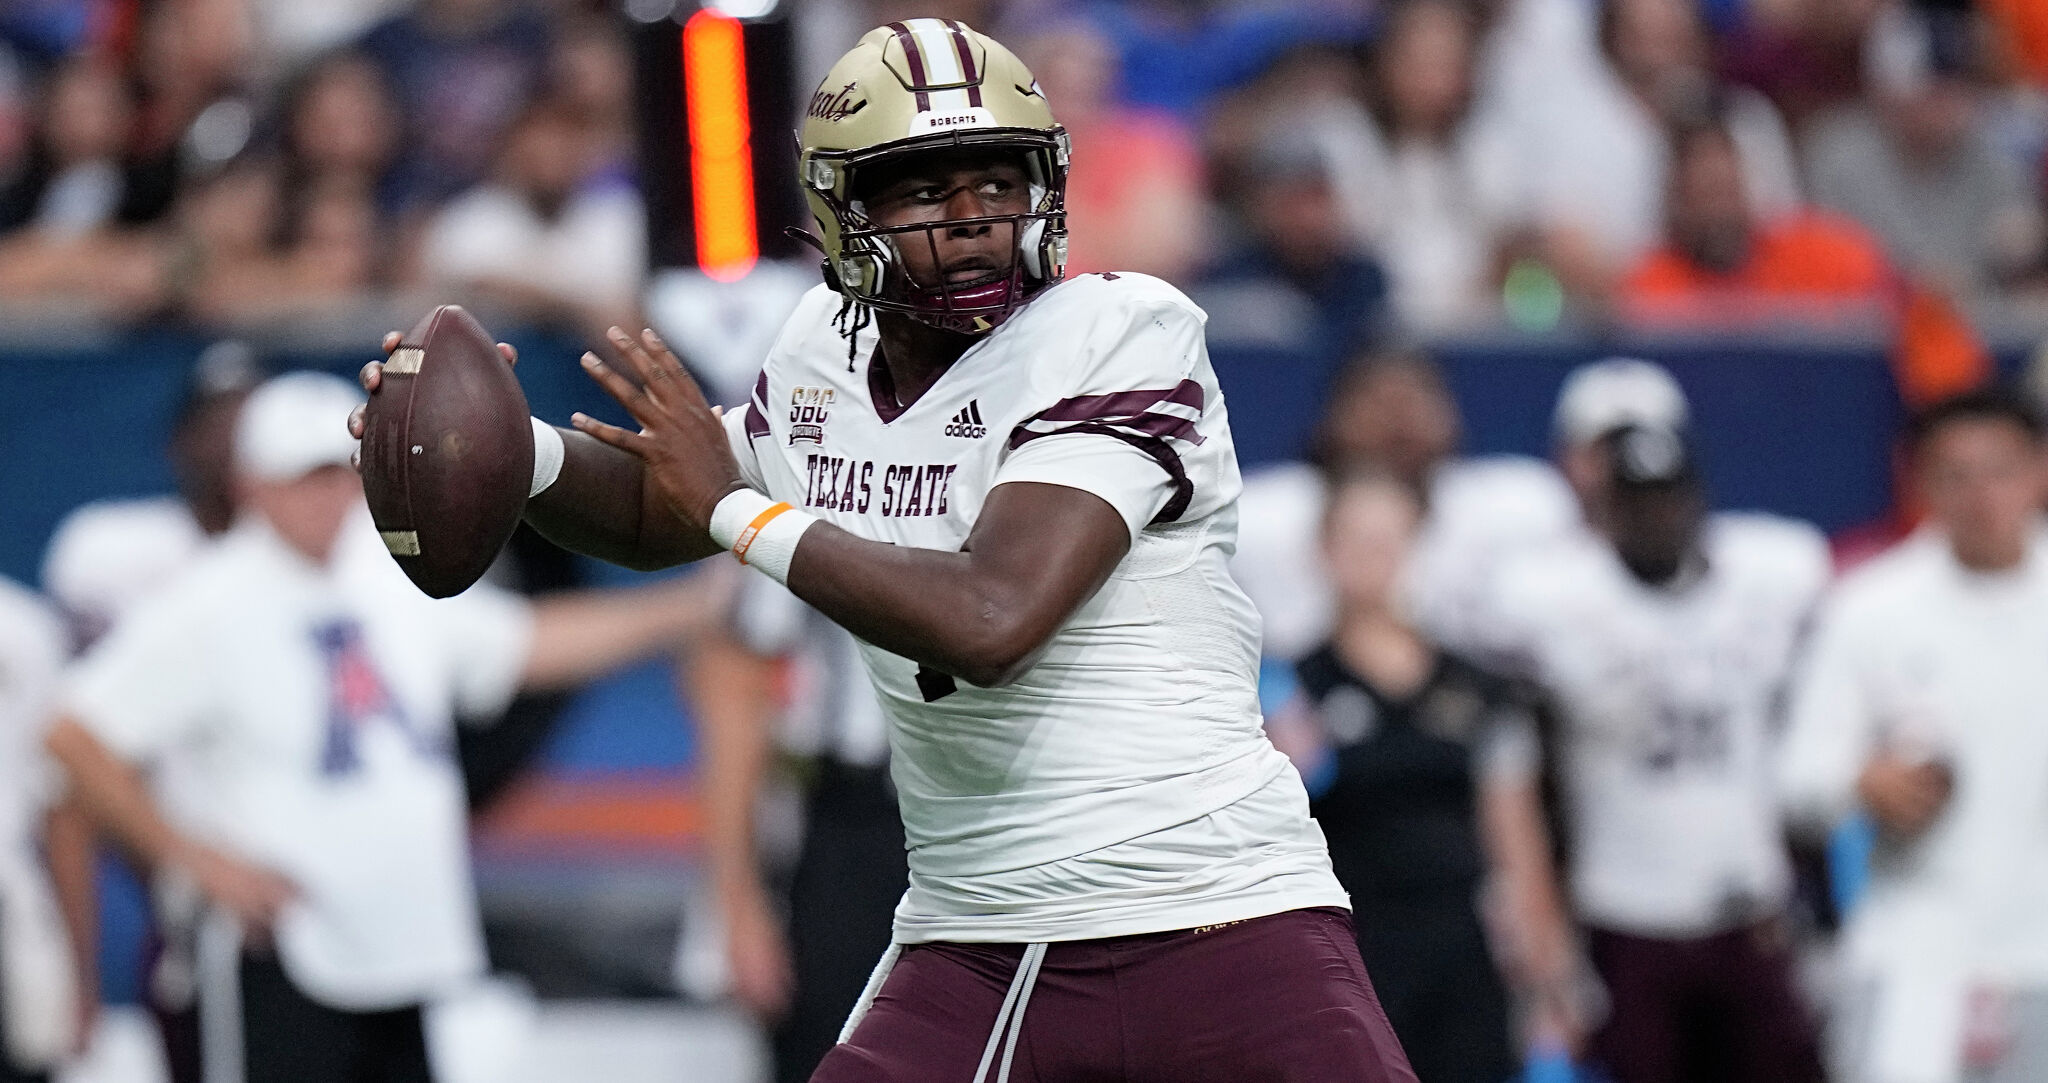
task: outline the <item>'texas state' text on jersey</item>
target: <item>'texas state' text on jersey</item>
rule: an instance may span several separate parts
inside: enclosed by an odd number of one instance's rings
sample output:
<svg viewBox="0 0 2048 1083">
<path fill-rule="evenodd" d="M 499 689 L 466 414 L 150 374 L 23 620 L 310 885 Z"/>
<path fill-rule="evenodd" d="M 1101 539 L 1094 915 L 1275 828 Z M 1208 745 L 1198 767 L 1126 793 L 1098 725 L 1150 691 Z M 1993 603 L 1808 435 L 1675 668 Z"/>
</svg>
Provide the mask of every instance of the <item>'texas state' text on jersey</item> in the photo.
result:
<svg viewBox="0 0 2048 1083">
<path fill-rule="evenodd" d="M 863 643 L 863 657 L 887 713 L 914 877 L 973 877 L 1056 862 L 1199 818 L 1255 793 L 1286 773 L 1287 762 L 1263 736 L 1256 694 L 1258 619 L 1225 568 L 1235 544 L 1238 474 L 1221 390 L 1206 355 L 1202 312 L 1171 286 L 1145 275 L 1084 275 L 1052 287 L 974 345 L 914 404 L 900 406 L 886 365 L 863 359 L 849 371 L 846 341 L 832 326 L 842 298 L 820 286 L 804 299 L 775 346 L 746 408 L 727 412 L 728 432 L 749 484 L 867 539 L 946 552 L 961 548 L 993 487 L 1010 482 L 1046 482 L 1093 492 L 1119 512 L 1133 538 L 1131 549 L 1101 590 L 1078 609 L 1013 685 L 974 689 Z M 854 346 L 857 358 L 874 358 L 876 335 L 868 329 Z"/>
</svg>

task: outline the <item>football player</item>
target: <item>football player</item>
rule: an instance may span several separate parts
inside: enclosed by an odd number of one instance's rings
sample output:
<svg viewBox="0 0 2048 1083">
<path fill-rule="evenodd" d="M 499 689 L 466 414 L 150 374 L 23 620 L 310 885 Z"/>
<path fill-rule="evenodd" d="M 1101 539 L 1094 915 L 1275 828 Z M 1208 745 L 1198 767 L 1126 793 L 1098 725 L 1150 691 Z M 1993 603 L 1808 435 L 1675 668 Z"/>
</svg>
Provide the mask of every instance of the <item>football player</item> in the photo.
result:
<svg viewBox="0 0 2048 1083">
<path fill-rule="evenodd" d="M 1839 1078 L 1877 1083 L 1936 1080 L 2005 1083 L 2048 1078 L 2048 731 L 2042 716 L 2048 677 L 2048 532 L 2040 515 L 2048 492 L 2048 428 L 2033 407 L 2007 391 L 1983 388 L 1939 402 L 1916 417 L 1908 435 L 1915 482 L 1929 520 L 1905 540 L 1850 575 L 1822 614 L 1792 708 L 1780 778 L 1787 808 L 1801 825 L 1825 832 L 1860 810 L 1873 820 L 1877 836 L 1868 893 L 1848 917 L 1841 941 L 1842 1008 L 1830 1022 Z"/>
<path fill-rule="evenodd" d="M 1592 1054 L 1619 1083 L 1691 1079 L 1816 1081 L 1821 1078 L 1815 1024 L 1795 991 L 1786 909 L 1793 883 L 1774 794 L 1773 756 L 1779 704 L 1801 633 L 1831 573 L 1826 540 L 1810 525 L 1758 515 L 1708 514 L 1702 485 L 1682 429 L 1626 424 L 1592 444 L 1607 469 L 1596 517 L 1572 537 L 1518 558 L 1500 571 L 1502 638 L 1554 700 L 1559 719 L 1555 745 L 1570 841 L 1569 887 L 1594 966 L 1611 995 L 1611 1014 L 1590 1040 Z"/>
<path fill-rule="evenodd" d="M 828 275 L 790 318 L 745 406 L 720 416 L 654 333 L 611 335 L 617 363 L 586 355 L 585 368 L 632 412 L 639 432 L 577 416 L 572 434 L 539 425 L 531 523 L 561 544 L 631 566 L 665 566 L 730 551 L 854 633 L 891 723 L 892 766 L 909 844 L 910 885 L 896 913 L 895 942 L 813 1080 L 1415 1080 L 1368 985 L 1341 890 L 1297 773 L 1263 735 L 1255 687 L 1258 621 L 1228 572 L 1239 480 L 1225 403 L 1206 355 L 1202 313 L 1168 284 L 1136 273 L 1063 277 L 1068 141 L 1029 71 L 1002 45 L 955 22 L 921 18 L 874 29 L 834 66 L 808 105 L 799 167 Z"/>
</svg>

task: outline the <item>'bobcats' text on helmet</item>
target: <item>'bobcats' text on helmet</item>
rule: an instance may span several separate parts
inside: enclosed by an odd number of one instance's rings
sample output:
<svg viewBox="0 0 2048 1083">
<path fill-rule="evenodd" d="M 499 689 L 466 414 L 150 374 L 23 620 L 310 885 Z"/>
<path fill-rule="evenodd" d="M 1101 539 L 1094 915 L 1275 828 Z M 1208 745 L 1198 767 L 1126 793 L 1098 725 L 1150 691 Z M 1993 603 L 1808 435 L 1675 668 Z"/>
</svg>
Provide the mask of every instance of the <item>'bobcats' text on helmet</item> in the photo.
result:
<svg viewBox="0 0 2048 1083">
<path fill-rule="evenodd" d="M 975 334 L 992 329 L 1032 294 L 1063 277 L 1066 252 L 1064 200 L 1070 145 L 1030 72 L 1006 47 L 956 21 L 924 18 L 892 23 L 871 31 L 835 64 L 811 99 L 800 134 L 799 180 L 820 232 L 828 281 L 854 302 L 897 312 L 949 330 Z M 1024 213 L 880 228 L 866 216 L 853 181 L 862 169 L 903 155 L 955 147 L 1011 149 L 1021 156 L 1030 181 L 1030 210 Z M 934 231 L 983 224 L 1011 230 L 1017 245 L 1016 265 L 1002 280 L 952 288 L 914 283 L 903 269 L 898 246 L 907 243 L 931 244 L 936 263 Z"/>
</svg>

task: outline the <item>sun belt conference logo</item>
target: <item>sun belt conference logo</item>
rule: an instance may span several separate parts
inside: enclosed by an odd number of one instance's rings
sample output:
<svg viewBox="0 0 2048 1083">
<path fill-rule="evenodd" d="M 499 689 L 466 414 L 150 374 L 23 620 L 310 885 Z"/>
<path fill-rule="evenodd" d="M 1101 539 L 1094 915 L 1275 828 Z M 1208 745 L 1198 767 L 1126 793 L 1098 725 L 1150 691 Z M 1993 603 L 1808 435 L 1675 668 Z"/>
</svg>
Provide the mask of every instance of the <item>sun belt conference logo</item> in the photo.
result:
<svg viewBox="0 0 2048 1083">
<path fill-rule="evenodd" d="M 798 386 L 793 388 L 790 415 L 791 428 L 789 442 L 792 446 L 802 440 L 822 446 L 825 423 L 834 400 L 834 390 L 830 388 L 814 388 Z"/>
<path fill-rule="evenodd" d="M 975 439 L 983 438 L 988 433 L 978 405 L 978 400 L 970 400 L 969 404 L 958 412 L 945 427 L 944 434 L 948 436 Z"/>
</svg>

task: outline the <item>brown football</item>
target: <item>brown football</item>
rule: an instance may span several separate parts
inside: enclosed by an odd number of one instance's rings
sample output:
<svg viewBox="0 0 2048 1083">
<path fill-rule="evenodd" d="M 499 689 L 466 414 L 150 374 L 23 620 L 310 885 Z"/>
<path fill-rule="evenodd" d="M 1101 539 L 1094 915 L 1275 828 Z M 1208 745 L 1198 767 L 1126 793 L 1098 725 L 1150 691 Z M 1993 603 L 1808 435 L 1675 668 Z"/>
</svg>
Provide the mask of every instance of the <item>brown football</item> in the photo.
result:
<svg viewBox="0 0 2048 1083">
<path fill-rule="evenodd" d="M 528 405 L 517 380 L 487 331 L 462 307 L 443 304 L 412 329 L 385 363 L 380 388 L 371 395 L 365 415 L 361 470 L 365 496 L 375 524 L 393 558 L 425 594 L 440 599 L 462 592 L 484 574 L 520 522 L 533 475 L 533 448 Z"/>
</svg>

